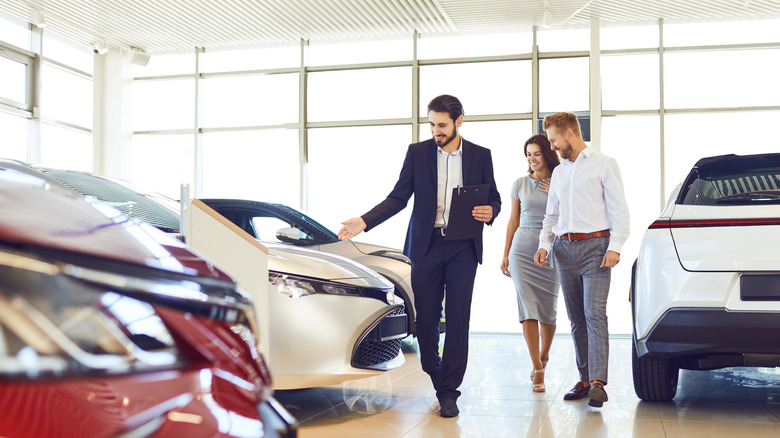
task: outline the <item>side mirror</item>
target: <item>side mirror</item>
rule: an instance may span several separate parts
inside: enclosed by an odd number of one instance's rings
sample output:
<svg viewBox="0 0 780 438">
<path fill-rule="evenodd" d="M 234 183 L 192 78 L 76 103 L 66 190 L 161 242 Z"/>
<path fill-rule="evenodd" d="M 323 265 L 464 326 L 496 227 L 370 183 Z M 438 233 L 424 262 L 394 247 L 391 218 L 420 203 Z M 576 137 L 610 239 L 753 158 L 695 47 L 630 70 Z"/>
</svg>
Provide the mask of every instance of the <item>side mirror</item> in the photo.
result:
<svg viewBox="0 0 780 438">
<path fill-rule="evenodd" d="M 294 227 L 287 227 L 279 229 L 276 233 L 276 237 L 279 241 L 290 244 L 297 245 L 306 245 L 312 243 L 312 238 L 308 235 L 299 229 Z"/>
</svg>

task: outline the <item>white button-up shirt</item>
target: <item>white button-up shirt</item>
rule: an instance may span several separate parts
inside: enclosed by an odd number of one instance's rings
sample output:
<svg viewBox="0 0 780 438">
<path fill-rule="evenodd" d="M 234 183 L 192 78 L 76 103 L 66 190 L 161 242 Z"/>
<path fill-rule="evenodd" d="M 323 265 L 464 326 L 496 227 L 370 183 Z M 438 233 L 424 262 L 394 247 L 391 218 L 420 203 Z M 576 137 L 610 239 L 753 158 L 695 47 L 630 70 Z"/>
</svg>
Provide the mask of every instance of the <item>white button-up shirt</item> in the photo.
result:
<svg viewBox="0 0 780 438">
<path fill-rule="evenodd" d="M 461 143 L 456 151 L 449 153 L 445 152 L 441 147 L 438 147 L 437 154 L 437 209 L 435 227 L 446 227 L 449 220 L 450 207 L 452 194 L 452 189 L 463 185 L 462 170 L 462 137 Z"/>
<path fill-rule="evenodd" d="M 543 227 L 540 234 L 539 247 L 550 251 L 554 237 L 569 233 L 589 233 L 609 229 L 611 234 L 608 249 L 620 253 L 623 245 L 629 236 L 629 212 L 625 198 L 624 189 L 617 162 L 613 159 L 588 146 L 578 154 L 575 161 L 563 159 L 560 165 L 555 168 L 552 175 Z"/>
</svg>

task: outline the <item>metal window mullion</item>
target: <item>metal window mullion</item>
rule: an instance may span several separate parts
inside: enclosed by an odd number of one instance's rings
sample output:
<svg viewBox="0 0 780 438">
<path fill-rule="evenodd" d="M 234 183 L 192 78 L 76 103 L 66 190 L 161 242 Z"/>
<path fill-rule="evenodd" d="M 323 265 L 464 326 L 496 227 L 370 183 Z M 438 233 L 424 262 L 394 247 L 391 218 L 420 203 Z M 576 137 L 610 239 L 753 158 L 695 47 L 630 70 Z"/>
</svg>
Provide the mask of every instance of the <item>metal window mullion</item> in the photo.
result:
<svg viewBox="0 0 780 438">
<path fill-rule="evenodd" d="M 539 74 L 540 68 L 539 63 L 539 49 L 537 43 L 538 26 L 533 26 L 532 35 L 532 81 L 531 85 L 532 89 L 531 91 L 532 103 L 532 134 L 539 134 L 538 123 L 540 102 L 539 87 Z"/>
<path fill-rule="evenodd" d="M 27 78 L 29 86 L 27 92 L 28 103 L 32 114 L 28 126 L 28 138 L 27 161 L 33 163 L 38 163 L 42 161 L 41 129 L 40 110 L 42 83 L 41 73 L 42 67 L 42 30 L 36 26 L 30 24 L 30 48 L 36 56 L 32 59 L 32 63 L 28 65 Z"/>
<path fill-rule="evenodd" d="M 420 68 L 418 54 L 419 33 L 415 30 L 413 40 L 413 52 L 412 75 L 412 119 L 411 123 L 412 129 L 412 143 L 416 143 L 420 141 L 420 137 L 419 133 L 420 129 Z"/>
<path fill-rule="evenodd" d="M 308 210 L 308 128 L 307 124 L 308 78 L 308 74 L 307 67 L 308 61 L 309 41 L 301 39 L 300 44 L 299 88 L 299 119 L 298 123 L 299 137 L 298 149 L 299 155 L 299 205 L 301 209 Z"/>
<path fill-rule="evenodd" d="M 203 48 L 195 48 L 195 79 L 194 83 L 195 99 L 194 126 L 192 133 L 194 136 L 194 179 L 193 183 L 194 187 L 194 193 L 190 192 L 193 198 L 197 198 L 201 197 L 203 193 L 203 135 L 202 131 L 204 116 L 204 97 L 202 91 L 203 79 L 201 75 L 202 59 L 201 55 L 206 50 Z"/>
<path fill-rule="evenodd" d="M 659 46 L 658 50 L 659 58 L 659 119 L 660 141 L 659 149 L 660 161 L 660 182 L 659 205 L 659 211 L 662 211 L 665 205 L 665 198 L 666 194 L 665 183 L 665 117 L 664 80 L 664 51 L 665 51 L 663 39 L 663 19 L 659 19 L 658 23 L 659 29 Z"/>
<path fill-rule="evenodd" d="M 590 141 L 596 150 L 601 150 L 602 95 L 601 90 L 600 59 L 600 20 L 592 17 L 590 25 L 590 55 L 589 60 L 590 106 Z"/>
</svg>

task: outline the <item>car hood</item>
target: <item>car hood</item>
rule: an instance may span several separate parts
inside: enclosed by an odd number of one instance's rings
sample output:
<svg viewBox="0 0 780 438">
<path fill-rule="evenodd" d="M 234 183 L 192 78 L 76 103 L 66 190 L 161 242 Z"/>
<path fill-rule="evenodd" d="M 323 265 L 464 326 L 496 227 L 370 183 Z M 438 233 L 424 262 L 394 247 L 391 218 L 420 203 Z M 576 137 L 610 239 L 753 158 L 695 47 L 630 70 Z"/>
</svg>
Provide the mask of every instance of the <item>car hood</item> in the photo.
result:
<svg viewBox="0 0 780 438">
<path fill-rule="evenodd" d="M 178 240 L 149 225 L 127 217 L 117 210 L 100 203 L 52 186 L 43 179 L 9 170 L 0 172 L 0 208 L 4 212 L 0 217 L 0 241 L 13 245 L 29 246 L 107 259 L 175 272 L 227 280 L 231 278 L 190 251 Z"/>
<path fill-rule="evenodd" d="M 269 248 L 268 269 L 270 271 L 323 279 L 367 287 L 391 288 L 394 286 L 378 273 L 365 266 L 343 257 L 334 254 L 282 244 L 264 242 L 263 244 Z"/>
<path fill-rule="evenodd" d="M 678 257 L 683 268 L 690 271 L 778 271 L 777 251 L 780 246 L 780 205 L 744 206 L 722 206 L 676 205 L 671 214 L 668 223 Z"/>
</svg>

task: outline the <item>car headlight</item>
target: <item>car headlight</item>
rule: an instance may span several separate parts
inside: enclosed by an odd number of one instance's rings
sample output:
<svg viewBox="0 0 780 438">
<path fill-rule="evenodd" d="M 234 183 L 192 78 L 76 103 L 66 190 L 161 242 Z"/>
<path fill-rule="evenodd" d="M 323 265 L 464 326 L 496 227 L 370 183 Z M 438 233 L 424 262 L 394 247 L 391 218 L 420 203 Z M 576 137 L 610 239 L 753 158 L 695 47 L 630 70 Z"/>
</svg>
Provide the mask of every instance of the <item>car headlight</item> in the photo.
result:
<svg viewBox="0 0 780 438">
<path fill-rule="evenodd" d="M 109 374 L 181 368 L 186 365 L 185 357 L 179 349 L 167 327 L 149 303 L 108 289 L 70 278 L 63 274 L 60 266 L 19 254 L 0 251 L 0 330 L 4 341 L 0 350 L 0 377 L 30 378 L 79 375 L 87 373 Z"/>
<path fill-rule="evenodd" d="M 316 294 L 324 294 L 363 297 L 378 299 L 389 304 L 393 304 L 395 299 L 394 288 L 378 288 L 357 286 L 348 284 L 300 276 L 284 273 L 269 271 L 269 281 L 279 293 L 294 299 Z"/>
<path fill-rule="evenodd" d="M 389 258 L 400 261 L 409 265 L 411 265 L 411 260 L 405 255 L 401 252 L 397 251 L 385 250 L 380 250 L 368 254 L 370 255 Z"/>
</svg>

